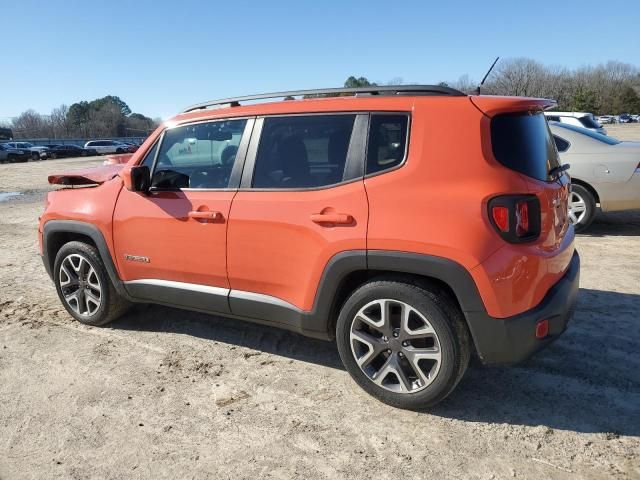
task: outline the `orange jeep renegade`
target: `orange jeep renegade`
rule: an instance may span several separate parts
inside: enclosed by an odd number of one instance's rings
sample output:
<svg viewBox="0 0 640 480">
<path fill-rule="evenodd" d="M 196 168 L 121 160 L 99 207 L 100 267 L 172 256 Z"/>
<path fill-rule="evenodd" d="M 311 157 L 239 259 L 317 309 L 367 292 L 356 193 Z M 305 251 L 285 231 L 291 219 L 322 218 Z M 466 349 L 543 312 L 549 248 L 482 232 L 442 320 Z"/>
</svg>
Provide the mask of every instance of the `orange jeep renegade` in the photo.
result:
<svg viewBox="0 0 640 480">
<path fill-rule="evenodd" d="M 312 337 L 335 340 L 345 368 L 363 389 L 389 405 L 414 409 L 433 405 L 447 396 L 463 376 L 473 350 L 485 364 L 521 362 L 559 336 L 566 328 L 578 292 L 579 258 L 574 248 L 574 231 L 567 217 L 568 180 L 542 112 L 555 102 L 533 98 L 472 96 L 440 86 L 396 86 L 287 92 L 221 100 L 194 105 L 161 126 L 124 165 L 113 165 L 49 176 L 50 183 L 87 188 L 65 188 L 49 193 L 39 229 L 42 258 L 64 306 L 75 319 L 89 325 L 103 325 L 119 317 L 132 302 L 149 302 L 217 314 L 288 329 Z"/>
</svg>

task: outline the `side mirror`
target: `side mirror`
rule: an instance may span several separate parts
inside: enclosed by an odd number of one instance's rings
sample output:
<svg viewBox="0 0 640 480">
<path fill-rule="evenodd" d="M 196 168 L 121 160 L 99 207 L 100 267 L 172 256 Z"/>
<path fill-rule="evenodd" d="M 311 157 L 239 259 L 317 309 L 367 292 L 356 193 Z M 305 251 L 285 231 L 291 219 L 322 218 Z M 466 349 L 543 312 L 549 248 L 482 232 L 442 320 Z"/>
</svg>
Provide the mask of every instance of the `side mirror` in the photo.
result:
<svg viewBox="0 0 640 480">
<path fill-rule="evenodd" d="M 151 183 L 150 178 L 150 170 L 148 166 L 134 166 L 127 168 L 126 166 L 121 173 L 125 186 L 129 191 L 141 192 L 145 193 L 149 191 Z"/>
</svg>

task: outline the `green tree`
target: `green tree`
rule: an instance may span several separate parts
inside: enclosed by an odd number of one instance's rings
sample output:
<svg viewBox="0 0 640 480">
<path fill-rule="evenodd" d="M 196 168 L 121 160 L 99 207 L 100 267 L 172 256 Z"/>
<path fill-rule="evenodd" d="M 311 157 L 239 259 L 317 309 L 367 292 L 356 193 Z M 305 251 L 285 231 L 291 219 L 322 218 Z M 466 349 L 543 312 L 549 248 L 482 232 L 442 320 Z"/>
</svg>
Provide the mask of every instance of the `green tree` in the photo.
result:
<svg viewBox="0 0 640 480">
<path fill-rule="evenodd" d="M 634 88 L 628 85 L 623 87 L 613 99 L 613 114 L 630 113 L 635 113 L 640 112 L 640 97 Z"/>
<path fill-rule="evenodd" d="M 377 86 L 377 84 L 369 81 L 366 77 L 360 77 L 356 78 L 355 76 L 350 76 L 344 83 L 344 88 L 355 88 L 364 87 Z"/>
<path fill-rule="evenodd" d="M 575 91 L 570 100 L 570 110 L 572 111 L 587 112 L 598 113 L 600 110 L 596 92 L 586 88 L 580 87 Z"/>
</svg>

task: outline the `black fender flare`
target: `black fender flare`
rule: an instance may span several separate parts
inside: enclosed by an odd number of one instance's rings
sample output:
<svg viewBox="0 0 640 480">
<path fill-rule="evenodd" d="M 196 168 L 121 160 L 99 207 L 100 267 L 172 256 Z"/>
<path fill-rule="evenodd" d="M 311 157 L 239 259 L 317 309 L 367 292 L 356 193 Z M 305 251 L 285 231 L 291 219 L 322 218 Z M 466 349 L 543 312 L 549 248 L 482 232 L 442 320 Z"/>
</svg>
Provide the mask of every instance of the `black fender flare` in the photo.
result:
<svg viewBox="0 0 640 480">
<path fill-rule="evenodd" d="M 321 332 L 328 338 L 333 338 L 334 332 L 330 330 L 332 325 L 331 310 L 343 280 L 350 274 L 359 271 L 369 272 L 376 271 L 410 274 L 437 279 L 447 285 L 453 292 L 466 318 L 468 318 L 467 312 L 487 312 L 474 280 L 467 269 L 455 261 L 442 257 L 408 252 L 385 250 L 353 250 L 339 253 L 331 258 L 324 270 L 316 293 L 313 309 L 309 312 L 302 312 L 303 317 L 301 330 L 307 335 L 316 336 Z"/>
<path fill-rule="evenodd" d="M 43 244 L 42 257 L 45 268 L 50 277 L 53 279 L 53 266 L 55 259 L 55 252 L 52 251 L 53 239 L 57 234 L 77 234 L 86 236 L 90 238 L 96 246 L 103 261 L 106 269 L 111 280 L 118 293 L 127 299 L 132 300 L 130 296 L 125 289 L 123 284 L 119 276 L 112 257 L 101 231 L 95 225 L 81 221 L 71 220 L 50 220 L 45 223 L 43 229 Z"/>
</svg>

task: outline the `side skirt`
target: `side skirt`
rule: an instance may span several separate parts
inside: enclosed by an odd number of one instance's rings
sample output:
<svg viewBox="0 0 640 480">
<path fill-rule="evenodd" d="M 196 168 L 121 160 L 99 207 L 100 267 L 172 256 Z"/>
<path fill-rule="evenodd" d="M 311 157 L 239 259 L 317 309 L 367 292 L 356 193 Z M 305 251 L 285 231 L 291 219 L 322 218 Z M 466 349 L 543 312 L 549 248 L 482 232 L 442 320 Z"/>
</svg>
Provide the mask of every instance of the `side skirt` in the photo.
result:
<svg viewBox="0 0 640 480">
<path fill-rule="evenodd" d="M 124 282 L 124 286 L 132 299 L 137 302 L 147 302 L 206 313 L 219 315 L 265 325 L 273 326 L 315 338 L 330 339 L 326 330 L 315 330 L 307 327 L 314 325 L 311 312 L 305 312 L 290 304 L 278 298 L 266 295 L 224 288 L 203 285 L 153 279 L 143 279 Z"/>
</svg>

